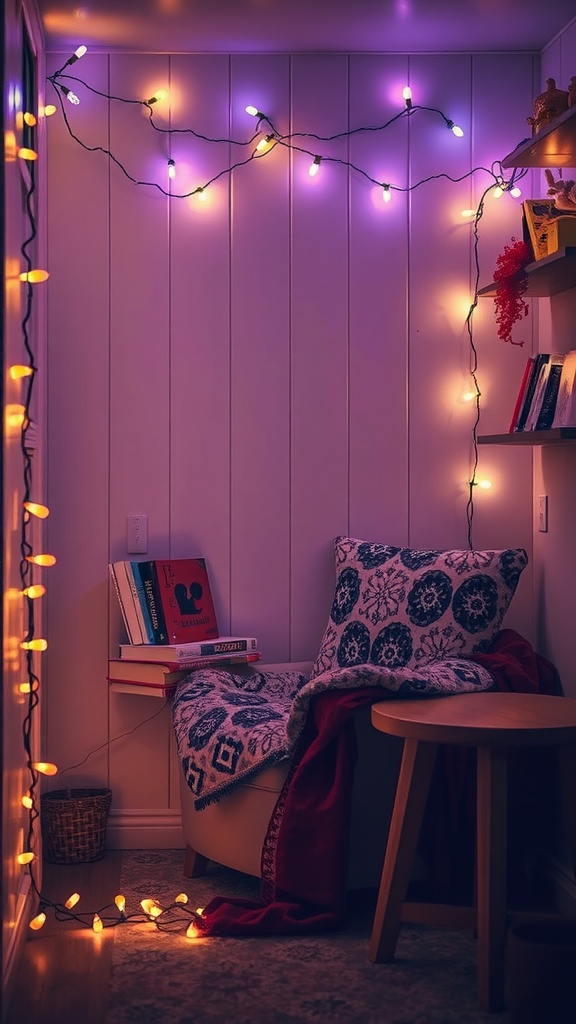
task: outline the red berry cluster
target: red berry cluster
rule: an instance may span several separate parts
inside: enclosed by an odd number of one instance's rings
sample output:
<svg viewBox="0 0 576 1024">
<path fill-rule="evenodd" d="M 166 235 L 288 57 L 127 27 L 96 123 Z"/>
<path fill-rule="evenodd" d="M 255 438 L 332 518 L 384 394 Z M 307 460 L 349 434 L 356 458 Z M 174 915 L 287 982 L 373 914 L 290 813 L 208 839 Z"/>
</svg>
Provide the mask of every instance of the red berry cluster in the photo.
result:
<svg viewBox="0 0 576 1024">
<path fill-rule="evenodd" d="M 497 310 L 496 317 L 498 328 L 498 336 L 504 341 L 512 344 L 523 345 L 523 341 L 517 342 L 512 341 L 511 333 L 513 325 L 528 313 L 528 306 L 522 297 L 527 287 L 527 276 L 525 272 L 525 265 L 533 260 L 532 248 L 526 242 L 512 239 L 512 245 L 505 245 L 503 252 L 498 258 L 494 278 L 497 287 L 494 302 Z"/>
</svg>

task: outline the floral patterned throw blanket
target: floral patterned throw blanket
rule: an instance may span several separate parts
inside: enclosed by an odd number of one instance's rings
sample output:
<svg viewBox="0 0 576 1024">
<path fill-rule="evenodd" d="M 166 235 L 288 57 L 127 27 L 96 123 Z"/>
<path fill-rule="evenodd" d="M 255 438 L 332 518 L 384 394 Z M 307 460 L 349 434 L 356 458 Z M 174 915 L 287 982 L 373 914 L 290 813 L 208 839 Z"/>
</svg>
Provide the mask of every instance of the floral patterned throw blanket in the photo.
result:
<svg viewBox="0 0 576 1024">
<path fill-rule="evenodd" d="M 311 701 L 327 691 L 341 691 L 369 687 L 386 690 L 400 697 L 438 696 L 492 689 L 495 681 L 487 669 L 468 659 L 451 658 L 428 665 L 420 669 L 393 669 L 368 664 L 353 667 L 332 669 L 312 678 L 294 671 L 277 672 L 253 670 L 244 674 L 211 669 L 196 671 L 178 684 L 173 703 L 173 722 L 178 751 L 188 785 L 195 798 L 195 806 L 199 810 L 226 795 L 264 769 L 292 755 L 303 732 Z M 382 698 L 375 692 L 374 701 Z"/>
</svg>

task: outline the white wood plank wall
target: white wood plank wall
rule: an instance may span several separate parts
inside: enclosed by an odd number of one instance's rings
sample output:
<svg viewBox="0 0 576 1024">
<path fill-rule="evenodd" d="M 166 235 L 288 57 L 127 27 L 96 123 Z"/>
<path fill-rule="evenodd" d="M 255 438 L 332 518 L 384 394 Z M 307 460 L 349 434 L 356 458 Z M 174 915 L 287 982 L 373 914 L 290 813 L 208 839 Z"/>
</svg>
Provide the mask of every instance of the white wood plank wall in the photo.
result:
<svg viewBox="0 0 576 1024">
<path fill-rule="evenodd" d="M 471 228 L 460 211 L 475 205 L 492 179 L 483 170 L 467 177 L 471 166 L 491 167 L 525 137 L 538 67 L 532 55 L 234 55 L 88 55 L 75 67 L 78 76 L 104 93 L 145 100 L 161 85 L 171 88 L 171 101 L 153 108 L 158 127 L 189 128 L 215 138 L 247 139 L 255 124 L 243 109 L 250 102 L 269 115 L 279 130 L 340 137 L 330 142 L 295 140 L 325 158 L 315 179 L 308 177 L 309 157 L 277 145 L 270 154 L 219 178 L 200 198 L 166 199 L 157 188 L 135 185 L 100 152 L 88 152 L 71 139 L 58 113 L 49 126 L 49 545 L 59 558 L 50 581 L 46 756 L 65 767 L 79 764 L 95 747 L 101 750 L 57 780 L 67 785 L 112 785 L 116 844 L 177 844 L 177 774 L 167 711 L 124 738 L 158 708 L 154 700 L 107 693 L 106 664 L 122 636 L 120 617 L 108 585 L 107 562 L 126 557 L 125 515 L 144 512 L 149 518 L 149 557 L 205 555 L 209 565 L 222 632 L 255 632 L 267 661 L 314 658 L 328 616 L 333 585 L 332 539 L 343 532 L 383 542 L 444 547 L 467 546 L 466 506 L 472 461 L 473 408 L 459 400 L 470 384 L 471 349 L 465 323 L 475 278 Z M 151 130 L 144 110 L 113 102 L 79 88 L 81 106 L 66 113 L 87 145 L 109 147 L 137 179 L 167 183 L 167 157 L 176 159 L 175 193 L 201 185 L 249 152 L 235 143 L 216 144 Z M 480 470 L 495 486 L 476 495 L 473 540 L 476 547 L 532 546 L 531 453 L 481 449 Z M 521 324 L 525 347 L 511 347 L 497 339 L 492 302 L 481 300 L 473 321 L 483 408 L 479 433 L 506 429 L 525 360 L 533 345 L 532 316 Z M 480 227 L 481 285 L 490 281 L 498 252 L 521 230 L 519 202 L 488 197 Z M 402 108 L 401 89 L 409 81 L 417 104 L 439 109 L 465 128 L 465 139 L 457 140 L 437 113 L 418 109 L 386 131 L 340 135 L 355 127 L 384 124 Z M 531 569 L 522 581 L 507 623 L 532 638 Z M 379 187 L 336 160 L 349 161 L 376 179 L 402 186 L 385 205 Z M 50 71 L 64 63 L 60 55 L 50 55 Z M 431 174 L 443 176 L 406 192 Z"/>
</svg>

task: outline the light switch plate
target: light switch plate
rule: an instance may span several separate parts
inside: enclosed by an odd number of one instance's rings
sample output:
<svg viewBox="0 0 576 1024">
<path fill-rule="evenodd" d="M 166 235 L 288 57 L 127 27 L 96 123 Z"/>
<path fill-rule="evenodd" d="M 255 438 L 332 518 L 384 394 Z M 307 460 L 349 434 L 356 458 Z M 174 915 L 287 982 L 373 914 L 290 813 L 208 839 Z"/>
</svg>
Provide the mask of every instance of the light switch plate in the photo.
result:
<svg viewBox="0 0 576 1024">
<path fill-rule="evenodd" d="M 548 532 L 548 495 L 540 495 L 538 499 L 538 528 L 539 532 Z"/>
<path fill-rule="evenodd" d="M 126 523 L 127 553 L 132 554 L 146 553 L 148 549 L 148 520 L 147 515 L 143 514 L 126 516 Z"/>
</svg>

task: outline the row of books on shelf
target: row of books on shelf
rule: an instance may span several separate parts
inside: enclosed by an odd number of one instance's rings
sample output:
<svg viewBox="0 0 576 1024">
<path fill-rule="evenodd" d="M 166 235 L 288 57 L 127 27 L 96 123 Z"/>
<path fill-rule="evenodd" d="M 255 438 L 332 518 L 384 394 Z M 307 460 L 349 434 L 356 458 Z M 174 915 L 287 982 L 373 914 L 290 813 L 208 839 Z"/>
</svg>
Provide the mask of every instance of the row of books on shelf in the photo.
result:
<svg viewBox="0 0 576 1024">
<path fill-rule="evenodd" d="M 508 432 L 545 430 L 560 427 L 576 427 L 576 349 L 565 353 L 540 353 L 527 359 L 515 403 Z"/>
<path fill-rule="evenodd" d="M 218 638 L 218 626 L 205 558 L 176 558 L 136 561 L 117 561 L 109 564 L 109 572 L 115 587 L 130 644 L 178 644 L 197 641 L 209 641 Z"/>
</svg>

